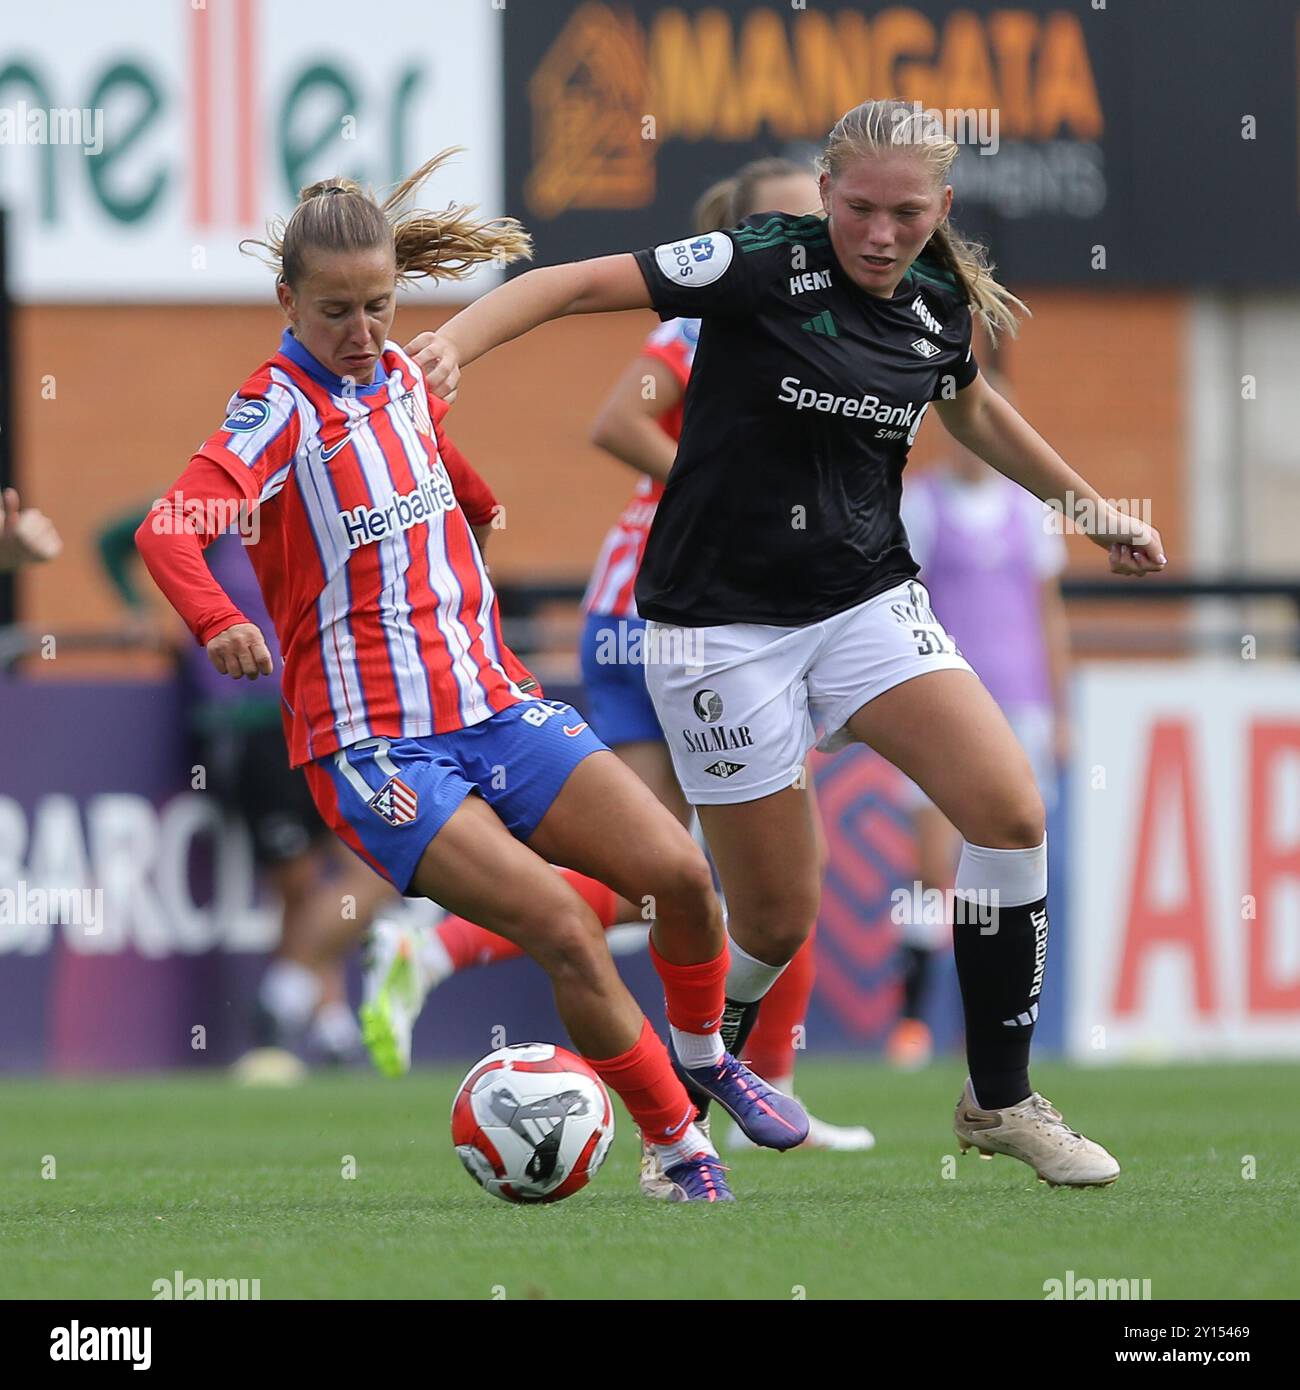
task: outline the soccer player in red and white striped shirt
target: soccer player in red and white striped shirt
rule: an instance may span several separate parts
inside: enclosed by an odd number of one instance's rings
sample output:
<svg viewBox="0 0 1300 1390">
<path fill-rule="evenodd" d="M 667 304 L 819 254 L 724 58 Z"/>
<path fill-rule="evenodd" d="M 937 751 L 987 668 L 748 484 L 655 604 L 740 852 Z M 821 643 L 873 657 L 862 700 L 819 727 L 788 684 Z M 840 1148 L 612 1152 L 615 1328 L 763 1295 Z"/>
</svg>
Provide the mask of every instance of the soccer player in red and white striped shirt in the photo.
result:
<svg viewBox="0 0 1300 1390">
<path fill-rule="evenodd" d="M 590 873 L 629 900 L 655 900 L 652 955 L 664 984 L 673 1046 L 686 1072 L 722 1102 L 756 1143 L 791 1148 L 808 1132 L 803 1110 L 725 1053 L 719 1033 L 728 956 L 707 862 L 688 834 L 566 704 L 535 698 L 536 683 L 501 640 L 495 595 L 440 453 L 438 422 L 419 369 L 390 338 L 397 284 L 424 275 L 461 278 L 477 263 L 526 255 L 528 239 L 512 220 L 478 221 L 455 206 L 438 215 L 397 210 L 449 151 L 407 178 L 382 205 L 347 180 L 329 180 L 303 190 L 296 212 L 264 242 L 289 324 L 279 350 L 250 375 L 231 402 L 225 418 L 136 536 L 152 575 L 223 674 L 254 679 L 272 669 L 265 641 L 210 577 L 200 549 L 244 510 L 257 541 L 250 553 L 282 650 L 284 714 L 292 764 L 304 766 L 320 814 L 354 851 L 407 895 L 428 897 L 519 944 L 545 968 L 574 1046 L 623 1099 L 684 1201 L 731 1197 L 717 1154 L 692 1122 L 693 1108 L 666 1052 L 617 975 L 595 915 L 547 861 Z"/>
</svg>

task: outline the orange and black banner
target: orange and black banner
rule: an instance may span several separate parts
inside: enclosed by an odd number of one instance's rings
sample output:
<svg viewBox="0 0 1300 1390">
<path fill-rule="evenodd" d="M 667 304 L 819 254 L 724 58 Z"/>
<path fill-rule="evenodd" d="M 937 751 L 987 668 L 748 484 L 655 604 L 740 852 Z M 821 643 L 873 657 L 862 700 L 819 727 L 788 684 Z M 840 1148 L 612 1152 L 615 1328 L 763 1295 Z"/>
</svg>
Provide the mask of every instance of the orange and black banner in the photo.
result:
<svg viewBox="0 0 1300 1390">
<path fill-rule="evenodd" d="M 507 204 L 535 235 L 538 265 L 637 248 L 689 231 L 692 206 L 703 189 L 753 158 L 772 154 L 812 160 L 840 114 L 868 97 L 898 96 L 941 119 L 962 148 L 952 175 L 956 225 L 989 245 L 1006 281 L 1097 285 L 1100 269 L 1109 284 L 1227 287 L 1300 282 L 1300 189 L 1297 159 L 1297 65 L 1300 61 L 1300 0 L 1013 0 L 918 0 L 889 6 L 812 0 L 546 0 L 509 4 L 505 34 Z"/>
</svg>

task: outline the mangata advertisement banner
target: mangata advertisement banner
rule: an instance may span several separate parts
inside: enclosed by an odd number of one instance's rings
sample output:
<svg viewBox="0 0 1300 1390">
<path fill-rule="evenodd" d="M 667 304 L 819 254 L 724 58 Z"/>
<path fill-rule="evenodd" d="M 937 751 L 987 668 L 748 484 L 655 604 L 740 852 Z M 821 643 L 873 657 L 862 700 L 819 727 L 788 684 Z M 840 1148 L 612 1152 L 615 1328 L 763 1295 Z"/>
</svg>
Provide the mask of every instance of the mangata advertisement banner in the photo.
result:
<svg viewBox="0 0 1300 1390">
<path fill-rule="evenodd" d="M 1013 5 L 916 0 L 901 6 L 697 0 L 550 0 L 544 4 L 510 4 L 505 40 L 507 202 L 535 235 L 540 264 L 634 249 L 686 234 L 694 201 L 713 182 L 760 155 L 812 159 L 840 114 L 867 98 L 899 97 L 936 116 L 962 148 L 952 174 L 955 224 L 986 243 L 1008 282 L 1090 286 L 1253 286 L 1300 281 L 1300 181 L 1297 164 L 1297 6 L 1289 0 L 1252 0 L 1247 6 L 1200 0 L 1028 0 Z"/>
</svg>

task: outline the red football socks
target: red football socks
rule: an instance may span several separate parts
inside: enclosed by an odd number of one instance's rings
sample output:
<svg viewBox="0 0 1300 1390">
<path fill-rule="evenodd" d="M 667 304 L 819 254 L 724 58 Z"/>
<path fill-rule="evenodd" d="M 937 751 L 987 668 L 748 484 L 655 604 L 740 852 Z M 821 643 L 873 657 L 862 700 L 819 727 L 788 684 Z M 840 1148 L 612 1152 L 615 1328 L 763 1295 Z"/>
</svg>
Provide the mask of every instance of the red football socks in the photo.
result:
<svg viewBox="0 0 1300 1390">
<path fill-rule="evenodd" d="M 669 962 L 657 951 L 652 937 L 649 946 L 651 958 L 664 987 L 668 1020 L 671 1026 L 685 1033 L 704 1035 L 717 1032 L 720 1027 L 725 1003 L 725 984 L 730 954 L 725 940 L 721 951 L 714 959 L 696 964 L 680 965 Z"/>
<path fill-rule="evenodd" d="M 620 1096 L 636 1124 L 650 1143 L 670 1144 L 680 1139 L 695 1113 L 695 1107 L 673 1069 L 665 1046 L 653 1030 L 648 1020 L 643 1020 L 641 1033 L 635 1045 L 625 1053 L 606 1059 L 584 1058 L 607 1085 Z"/>
</svg>

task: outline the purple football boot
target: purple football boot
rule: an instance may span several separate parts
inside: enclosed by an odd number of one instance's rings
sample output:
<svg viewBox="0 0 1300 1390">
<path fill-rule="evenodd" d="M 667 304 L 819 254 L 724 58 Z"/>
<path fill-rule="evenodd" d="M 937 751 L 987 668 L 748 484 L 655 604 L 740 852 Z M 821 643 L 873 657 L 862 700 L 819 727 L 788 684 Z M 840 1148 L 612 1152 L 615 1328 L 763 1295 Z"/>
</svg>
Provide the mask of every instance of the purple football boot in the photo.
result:
<svg viewBox="0 0 1300 1390">
<path fill-rule="evenodd" d="M 770 1086 L 730 1053 L 725 1053 L 719 1063 L 682 1071 L 695 1085 L 730 1114 L 746 1137 L 759 1146 L 780 1150 L 792 1149 L 804 1141 L 809 1131 L 808 1117 L 799 1102 Z"/>
<path fill-rule="evenodd" d="M 663 1174 L 673 1185 L 675 1190 L 671 1200 L 685 1201 L 732 1202 L 736 1200 L 726 1181 L 724 1167 L 716 1155 L 701 1151 L 691 1158 L 666 1167 Z"/>
</svg>

